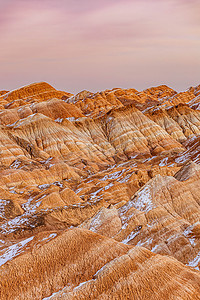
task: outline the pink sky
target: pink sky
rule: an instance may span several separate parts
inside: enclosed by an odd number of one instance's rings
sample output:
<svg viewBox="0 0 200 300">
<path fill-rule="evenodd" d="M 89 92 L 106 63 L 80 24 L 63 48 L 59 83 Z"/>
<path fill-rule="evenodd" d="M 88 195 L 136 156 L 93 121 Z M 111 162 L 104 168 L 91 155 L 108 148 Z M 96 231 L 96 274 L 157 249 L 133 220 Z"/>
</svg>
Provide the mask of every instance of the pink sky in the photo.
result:
<svg viewBox="0 0 200 300">
<path fill-rule="evenodd" d="M 74 93 L 85 89 L 93 91 L 116 87 L 121 87 L 125 88 L 132 87 L 139 90 L 164 83 L 178 90 L 183 90 L 192 85 L 200 84 L 200 1 L 184 0 L 59 0 L 0 0 L 0 90 L 5 89 L 10 90 L 34 82 L 47 81 L 58 89 L 69 91 Z"/>
</svg>

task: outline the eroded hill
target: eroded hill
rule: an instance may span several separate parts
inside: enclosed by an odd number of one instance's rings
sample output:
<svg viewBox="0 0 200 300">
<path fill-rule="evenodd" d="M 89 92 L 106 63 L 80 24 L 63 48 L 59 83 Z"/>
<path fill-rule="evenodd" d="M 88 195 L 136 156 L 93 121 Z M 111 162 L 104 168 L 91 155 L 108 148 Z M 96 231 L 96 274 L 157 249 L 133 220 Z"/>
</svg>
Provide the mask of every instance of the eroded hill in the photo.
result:
<svg viewBox="0 0 200 300">
<path fill-rule="evenodd" d="M 179 93 L 164 85 L 148 89 L 140 92 L 134 89 L 121 89 L 117 88 L 96 93 L 83 91 L 75 95 L 57 90 L 45 82 L 29 85 L 10 92 L 0 90 L 0 247 L 0 299 L 161 299 L 200 299 L 200 117 L 200 86 L 190 88 L 186 91 Z"/>
</svg>

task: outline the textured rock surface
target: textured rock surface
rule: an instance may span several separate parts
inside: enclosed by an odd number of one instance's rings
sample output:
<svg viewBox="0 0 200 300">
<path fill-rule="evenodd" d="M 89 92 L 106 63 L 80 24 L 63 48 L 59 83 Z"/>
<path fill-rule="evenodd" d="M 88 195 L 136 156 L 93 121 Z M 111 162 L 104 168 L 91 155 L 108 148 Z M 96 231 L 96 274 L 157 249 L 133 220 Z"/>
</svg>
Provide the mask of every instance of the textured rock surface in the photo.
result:
<svg viewBox="0 0 200 300">
<path fill-rule="evenodd" d="M 52 231 L 48 236 L 46 233 L 35 236 L 18 243 L 18 248 L 15 246 L 22 254 L 17 257 L 0 268 L 1 288 L 1 299 L 41 299 L 52 294 L 53 290 L 58 292 L 54 294 L 53 299 L 88 299 L 107 299 L 111 297 L 114 299 L 124 299 L 128 298 L 137 299 L 171 299 L 179 297 L 181 293 L 181 299 L 199 299 L 200 287 L 200 273 L 192 269 L 185 266 L 176 260 L 168 257 L 154 254 L 145 248 L 128 246 L 110 239 L 83 229 L 73 229 L 60 234 Z M 159 285 L 160 292 L 158 295 L 158 286 Z"/>
<path fill-rule="evenodd" d="M 58 91 L 47 83 L 36 83 L 9 92 L 2 90 L 0 94 L 0 284 L 0 299 L 7 299 L 106 299 L 200 299 L 200 105 L 200 86 L 190 88 L 184 92 L 178 93 L 165 85 L 150 88 L 140 92 L 134 89 L 123 89 L 117 88 L 96 93 L 83 91 L 75 95 L 66 92 Z"/>
</svg>

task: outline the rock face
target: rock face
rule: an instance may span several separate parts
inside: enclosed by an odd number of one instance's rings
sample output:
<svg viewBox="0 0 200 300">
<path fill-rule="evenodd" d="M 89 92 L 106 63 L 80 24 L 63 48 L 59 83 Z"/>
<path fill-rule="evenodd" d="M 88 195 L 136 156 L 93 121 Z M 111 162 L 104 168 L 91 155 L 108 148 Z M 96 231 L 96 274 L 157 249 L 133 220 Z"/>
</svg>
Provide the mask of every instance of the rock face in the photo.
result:
<svg viewBox="0 0 200 300">
<path fill-rule="evenodd" d="M 58 91 L 46 82 L 32 84 L 12 91 L 0 91 L 0 284 L 0 299 L 139 299 L 200 299 L 200 105 L 200 86 L 190 88 L 185 92 L 178 93 L 165 85 L 150 88 L 140 92 L 134 89 L 123 89 L 117 88 L 96 93 L 83 91 L 75 95 L 66 92 Z"/>
</svg>

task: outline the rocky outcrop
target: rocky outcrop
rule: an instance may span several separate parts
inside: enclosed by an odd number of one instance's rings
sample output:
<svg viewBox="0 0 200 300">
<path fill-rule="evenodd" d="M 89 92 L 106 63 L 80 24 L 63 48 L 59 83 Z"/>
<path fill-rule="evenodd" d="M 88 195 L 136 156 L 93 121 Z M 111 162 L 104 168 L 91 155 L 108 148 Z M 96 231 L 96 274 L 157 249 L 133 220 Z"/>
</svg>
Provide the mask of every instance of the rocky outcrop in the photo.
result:
<svg viewBox="0 0 200 300">
<path fill-rule="evenodd" d="M 199 130 L 200 126 L 200 111 L 195 111 L 185 104 L 179 104 L 166 109 L 161 107 L 153 108 L 145 114 L 150 118 L 169 133 L 173 138 L 182 143 L 188 139 L 192 137 L 196 136 L 200 134 Z"/>
<path fill-rule="evenodd" d="M 112 237 L 117 240 L 127 244 L 146 247 L 156 253 L 165 254 L 172 256 L 184 263 L 190 265 L 199 269 L 200 265 L 199 255 L 200 247 L 200 199 L 199 195 L 200 183 L 200 168 L 198 164 L 190 163 L 179 170 L 174 177 L 157 175 L 150 180 L 130 198 L 133 198 L 125 204 L 121 206 L 117 209 L 115 207 L 101 211 L 85 224 L 84 227 L 98 233 L 106 235 L 112 230 L 114 230 Z M 117 232 L 117 225 L 120 227 Z"/>
</svg>

